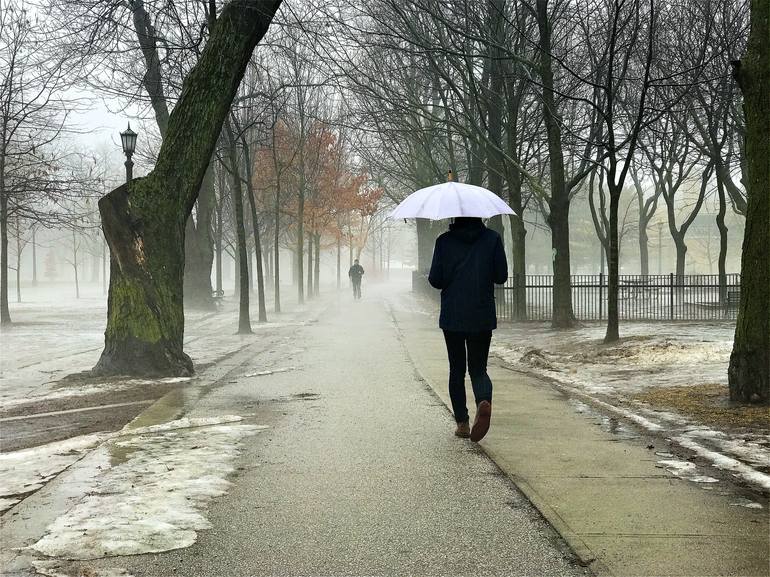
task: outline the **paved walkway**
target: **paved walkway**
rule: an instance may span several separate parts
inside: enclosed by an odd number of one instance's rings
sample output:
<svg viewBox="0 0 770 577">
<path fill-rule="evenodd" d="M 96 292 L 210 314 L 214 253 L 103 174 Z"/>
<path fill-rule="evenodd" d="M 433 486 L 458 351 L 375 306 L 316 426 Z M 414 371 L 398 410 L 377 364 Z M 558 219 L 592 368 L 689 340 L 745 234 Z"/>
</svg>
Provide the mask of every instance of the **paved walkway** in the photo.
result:
<svg viewBox="0 0 770 577">
<path fill-rule="evenodd" d="M 601 575 L 632 576 L 765 576 L 770 575 L 770 518 L 765 498 L 763 510 L 736 506 L 741 497 L 723 483 L 706 487 L 672 476 L 657 466 L 653 450 L 668 451 L 665 440 L 604 430 L 575 410 L 563 395 L 544 382 L 510 371 L 492 358 L 489 372 L 494 384 L 492 428 L 481 446 L 530 498 L 593 571 Z M 411 297 L 402 295 L 389 299 L 393 317 L 419 371 L 448 406 L 447 384 L 446 351 L 433 315 L 427 315 Z"/>
<path fill-rule="evenodd" d="M 552 387 L 493 364 L 490 370 L 495 386 L 493 429 L 480 446 L 452 436 L 453 422 L 446 406 L 446 358 L 434 315 L 426 313 L 408 294 L 375 295 L 365 287 L 363 301 L 354 302 L 344 294 L 329 303 L 315 323 L 274 328 L 271 339 L 262 339 L 203 374 L 213 374 L 187 401 L 172 404 L 167 416 L 212 417 L 235 414 L 271 429 L 245 439 L 228 494 L 212 501 L 205 515 L 211 524 L 191 547 L 162 553 L 88 561 L 68 569 L 99 575 L 119 568 L 134 576 L 389 575 L 505 575 L 576 576 L 589 570 L 602 575 L 632 576 L 768 575 L 768 511 L 733 506 L 735 494 L 722 485 L 709 491 L 657 469 L 647 438 L 604 431 L 580 414 Z M 146 412 L 151 423 L 161 419 L 164 407 L 161 402 Z"/>
<path fill-rule="evenodd" d="M 454 437 L 451 417 L 441 402 L 416 374 L 382 299 L 364 295 L 364 300 L 353 303 L 345 295 L 323 313 L 316 324 L 293 329 L 287 347 L 304 349 L 285 361 L 297 369 L 254 378 L 235 375 L 200 401 L 188 416 L 208 416 L 256 411 L 254 421 L 272 428 L 247 440 L 231 490 L 226 496 L 215 500 L 206 515 L 214 527 L 199 534 L 197 543 L 190 548 L 164 553 L 91 562 L 93 568 L 123 567 L 135 576 L 374 575 L 526 575 L 571 576 L 585 574 L 561 539 L 500 470 L 475 444 Z"/>
</svg>

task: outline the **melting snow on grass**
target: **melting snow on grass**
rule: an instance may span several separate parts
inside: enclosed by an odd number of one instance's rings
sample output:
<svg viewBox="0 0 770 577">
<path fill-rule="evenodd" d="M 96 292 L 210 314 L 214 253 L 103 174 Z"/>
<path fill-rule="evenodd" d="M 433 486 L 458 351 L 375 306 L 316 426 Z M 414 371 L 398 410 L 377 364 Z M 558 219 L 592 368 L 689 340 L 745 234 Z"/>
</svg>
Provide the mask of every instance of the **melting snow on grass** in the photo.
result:
<svg viewBox="0 0 770 577">
<path fill-rule="evenodd" d="M 47 534 L 30 548 L 49 557 L 68 559 L 92 559 L 109 556 L 159 552 L 190 546 L 196 541 L 197 531 L 211 527 L 202 512 L 211 499 L 224 494 L 231 483 L 225 479 L 231 473 L 241 439 L 265 428 L 241 423 L 242 417 L 226 416 L 213 418 L 193 419 L 186 418 L 160 425 L 125 431 L 112 442 L 115 454 L 126 460 L 100 475 L 95 490 L 47 528 Z"/>
<path fill-rule="evenodd" d="M 734 327 L 731 323 L 697 324 L 661 323 L 628 323 L 623 326 L 623 341 L 609 345 L 601 344 L 606 327 L 599 323 L 590 323 L 583 327 L 567 331 L 554 331 L 546 324 L 536 323 L 506 328 L 496 337 L 497 344 L 492 347 L 493 352 L 511 364 L 547 373 L 551 376 L 596 393 L 621 393 L 638 392 L 650 387 L 691 385 L 696 374 L 701 382 L 726 383 L 726 368 L 731 350 Z"/>
<path fill-rule="evenodd" d="M 570 331 L 554 331 L 544 324 L 513 325 L 500 331 L 489 351 L 512 367 L 549 378 L 571 395 L 588 403 L 594 407 L 632 422 L 647 431 L 666 434 L 676 443 L 708 460 L 716 467 L 729 471 L 763 490 L 770 490 L 770 476 L 765 472 L 770 462 L 770 435 L 763 429 L 727 433 L 696 423 L 692 419 L 672 411 L 654 409 L 632 398 L 634 394 L 660 387 L 684 387 L 702 383 L 726 384 L 726 370 L 732 345 L 733 325 L 729 323 L 698 324 L 636 323 L 624 325 L 624 340 L 611 345 L 601 344 L 605 326 L 593 323 Z M 698 475 L 689 464 L 677 465 L 672 462 L 664 465 L 667 470 L 682 477 L 711 483 L 708 477 Z"/>
<path fill-rule="evenodd" d="M 749 482 L 762 488 L 767 491 L 770 491 L 770 476 L 754 469 L 742 462 L 718 452 L 705 447 L 692 439 L 693 438 L 686 434 L 671 439 L 681 446 L 691 450 L 700 456 L 708 460 L 716 467 L 723 470 L 729 471 Z"/>
</svg>

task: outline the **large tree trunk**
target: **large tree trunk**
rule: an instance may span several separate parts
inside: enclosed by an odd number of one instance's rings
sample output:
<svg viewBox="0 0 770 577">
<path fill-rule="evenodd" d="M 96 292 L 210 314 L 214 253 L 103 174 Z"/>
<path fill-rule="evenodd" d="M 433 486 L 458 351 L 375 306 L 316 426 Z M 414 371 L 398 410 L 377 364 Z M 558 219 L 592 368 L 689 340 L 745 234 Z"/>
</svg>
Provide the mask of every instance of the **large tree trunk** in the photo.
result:
<svg viewBox="0 0 770 577">
<path fill-rule="evenodd" d="M 686 265 L 686 260 L 687 246 L 684 239 L 684 235 L 675 234 L 674 239 L 676 254 L 676 277 L 679 283 L 682 281 L 685 273 Z"/>
<path fill-rule="evenodd" d="M 733 349 L 728 371 L 730 399 L 746 402 L 755 401 L 770 404 L 770 250 L 770 136 L 770 24 L 770 3 L 766 0 L 751 0 L 751 30 L 747 50 L 736 69 L 736 76 L 744 97 L 743 107 L 746 120 L 745 155 L 747 177 L 746 184 L 748 201 L 741 267 L 741 295 Z"/>
<path fill-rule="evenodd" d="M 308 231 L 307 238 L 307 281 L 306 298 L 313 298 L 313 238 L 312 232 Z"/>
<path fill-rule="evenodd" d="M 0 325 L 11 325 L 11 319 L 8 300 L 8 222 L 9 218 L 8 209 L 8 200 L 5 188 L 5 155 L 4 151 L 0 150 Z"/>
<path fill-rule="evenodd" d="M 610 196 L 609 233 L 608 239 L 609 248 L 607 256 L 608 272 L 608 305 L 607 309 L 608 319 L 607 329 L 604 342 L 611 343 L 619 340 L 619 303 L 618 298 L 619 276 L 619 250 L 618 227 L 618 219 L 620 196 L 620 190 L 615 191 L 611 185 Z"/>
<path fill-rule="evenodd" d="M 716 174 L 719 202 L 719 210 L 716 219 L 716 221 L 720 236 L 720 247 L 718 261 L 719 293 L 719 301 L 720 305 L 725 306 L 727 295 L 727 282 L 726 263 L 728 248 L 728 228 L 725 223 L 726 209 L 726 198 L 724 186 L 718 173 Z"/>
<path fill-rule="evenodd" d="M 36 228 L 34 225 L 32 228 L 32 286 L 37 286 L 38 282 L 37 275 L 37 266 L 36 243 Z M 102 270 L 104 274 L 104 267 L 102 263 Z"/>
<path fill-rule="evenodd" d="M 431 266 L 433 249 L 436 238 L 433 234 L 433 227 L 430 220 L 418 218 L 416 221 L 416 226 L 418 250 L 418 260 L 417 267 L 419 272 L 427 274 Z"/>
<path fill-rule="evenodd" d="M 314 236 L 315 250 L 313 291 L 315 297 L 320 295 L 319 277 L 320 279 L 320 245 L 321 235 L 317 233 Z"/>
<path fill-rule="evenodd" d="M 504 107 L 503 95 L 504 89 L 504 61 L 501 47 L 505 41 L 505 0 L 489 0 L 487 4 L 488 14 L 488 26 L 494 41 L 489 49 L 489 88 L 487 92 L 487 124 L 488 142 L 486 146 L 486 151 L 488 175 L 488 188 L 498 196 L 503 197 L 504 163 L 502 149 L 503 145 L 502 126 L 502 115 Z M 496 231 L 504 239 L 504 229 L 502 215 L 496 215 L 489 220 L 489 228 Z M 499 292 L 498 299 L 503 295 Z"/>
<path fill-rule="evenodd" d="M 253 187 L 251 156 L 248 146 L 244 141 L 246 164 L 246 173 L 247 193 L 250 207 L 255 247 L 255 253 L 257 274 L 258 306 L 258 322 L 267 322 L 265 298 L 265 285 L 263 263 L 261 237 L 259 227 L 259 223 Z"/>
<path fill-rule="evenodd" d="M 527 320 L 526 270 L 526 231 L 521 216 L 520 207 L 518 210 L 512 206 L 518 214 L 509 216 L 512 236 L 512 262 L 511 273 L 514 282 L 513 297 L 513 302 L 514 320 Z"/>
<path fill-rule="evenodd" d="M 185 236 L 185 260 L 184 283 L 185 306 L 205 310 L 212 310 L 216 307 L 212 297 L 211 272 L 214 257 L 213 242 L 211 235 L 211 206 L 214 194 L 213 161 L 206 172 L 197 202 L 196 221 L 191 214 L 187 221 Z"/>
<path fill-rule="evenodd" d="M 640 274 L 645 277 L 649 275 L 649 240 L 646 226 L 646 222 L 644 222 L 640 219 L 638 240 L 639 244 L 640 258 Z"/>
<path fill-rule="evenodd" d="M 76 234 L 74 228 L 72 231 L 72 248 L 73 252 L 72 255 L 73 259 L 72 264 L 74 271 L 74 277 L 76 292 L 76 299 L 80 298 L 79 288 L 78 265 L 78 252 Z"/>
<path fill-rule="evenodd" d="M 273 244 L 274 256 L 273 270 L 274 290 L 274 309 L 276 313 L 281 312 L 280 291 L 280 247 L 279 243 L 280 227 L 280 187 L 277 187 L 276 194 L 276 200 L 274 210 L 274 215 L 275 223 Z"/>
<path fill-rule="evenodd" d="M 239 313 L 238 334 L 248 334 L 252 332 L 250 320 L 250 293 L 249 256 L 247 250 L 243 208 L 243 201 L 242 180 L 240 172 L 240 165 L 234 136 L 229 121 L 225 121 L 225 131 L 227 139 L 227 149 L 232 181 L 232 199 L 234 214 L 234 222 L 236 230 L 236 248 L 238 256 L 238 279 Z"/>
<path fill-rule="evenodd" d="M 340 290 L 341 288 L 341 236 L 342 235 L 338 234 L 337 239 L 337 289 Z"/>
<path fill-rule="evenodd" d="M 221 212 L 222 208 L 220 207 L 217 214 L 217 229 L 215 239 L 216 260 L 215 279 L 216 292 L 218 296 L 223 296 L 223 264 L 222 260 L 224 252 L 223 247 L 223 225 Z"/>
<path fill-rule="evenodd" d="M 210 279 L 213 260 L 213 249 L 209 231 L 210 223 L 209 196 L 213 194 L 213 181 L 207 171 L 198 200 L 197 225 L 191 214 L 188 218 L 185 234 L 185 260 L 184 285 L 185 305 L 194 308 L 209 310 L 214 308 Z M 146 69 L 142 82 L 150 101 L 161 136 L 165 138 L 170 117 L 168 103 L 164 90 L 162 68 L 158 47 L 159 38 L 151 17 L 145 8 L 144 0 L 135 0 L 131 5 L 134 26 L 138 42 L 144 59 Z M 214 18 L 209 23 L 213 24 Z"/>
<path fill-rule="evenodd" d="M 267 29 L 281 1 L 233 0 L 223 8 L 198 62 L 185 80 L 179 101 L 170 117 L 167 134 L 163 141 L 155 169 L 145 178 L 135 180 L 112 191 L 99 201 L 104 233 L 111 250 L 111 273 L 104 350 L 94 370 L 95 374 L 117 374 L 171 376 L 193 374 L 193 363 L 183 350 L 184 321 L 183 302 L 184 238 L 185 225 L 197 196 L 218 137 L 236 91 L 255 46 Z"/>
<path fill-rule="evenodd" d="M 298 212 L 297 236 L 296 257 L 296 266 L 295 266 L 298 294 L 298 305 L 304 304 L 304 262 L 303 258 L 304 254 L 304 204 L 304 191 L 299 195 Z"/>
<path fill-rule="evenodd" d="M 506 163 L 506 178 L 508 185 L 508 200 L 509 204 L 516 214 L 509 217 L 512 241 L 512 261 L 511 272 L 513 279 L 513 320 L 526 320 L 527 316 L 526 281 L 526 231 L 523 218 L 522 185 L 522 172 L 511 163 Z M 508 87 L 508 100 L 507 105 L 509 117 L 509 125 L 507 131 L 507 143 L 508 153 L 513 159 L 518 157 L 519 142 L 518 127 L 518 115 L 523 92 L 522 85 L 513 79 L 513 74 L 509 74 Z"/>
<path fill-rule="evenodd" d="M 569 233 L 569 219 L 570 201 L 565 179 L 565 171 L 560 128 L 561 122 L 555 104 L 552 66 L 551 59 L 551 29 L 548 13 L 548 0 L 537 0 L 537 16 L 540 38 L 540 74 L 542 81 L 542 106 L 547 135 L 551 188 L 548 223 L 551 233 L 554 280 L 553 285 L 553 308 L 552 327 L 557 328 L 568 328 L 574 326 L 575 319 L 572 308 Z"/>
<path fill-rule="evenodd" d="M 107 293 L 107 248 L 106 241 L 103 240 L 102 248 L 101 263 L 102 292 L 105 296 Z"/>
<path fill-rule="evenodd" d="M 17 216 L 16 227 L 16 281 L 17 303 L 21 303 L 21 285 L 20 287 L 21 273 L 22 252 L 20 223 L 18 217 Z"/>
</svg>

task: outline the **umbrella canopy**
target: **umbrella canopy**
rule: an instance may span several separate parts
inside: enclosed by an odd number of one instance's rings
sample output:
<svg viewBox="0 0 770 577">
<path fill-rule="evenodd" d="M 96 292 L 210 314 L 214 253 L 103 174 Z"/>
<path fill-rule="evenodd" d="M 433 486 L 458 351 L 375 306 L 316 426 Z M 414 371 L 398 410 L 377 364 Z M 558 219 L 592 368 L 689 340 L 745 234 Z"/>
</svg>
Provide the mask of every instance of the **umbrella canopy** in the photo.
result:
<svg viewBox="0 0 770 577">
<path fill-rule="evenodd" d="M 391 219 L 412 218 L 424 218 L 434 220 L 439 220 L 457 217 L 473 217 L 488 218 L 500 214 L 516 214 L 499 196 L 482 187 L 452 181 L 450 176 L 450 180 L 444 183 L 424 188 L 412 193 L 397 206 L 390 215 Z"/>
</svg>

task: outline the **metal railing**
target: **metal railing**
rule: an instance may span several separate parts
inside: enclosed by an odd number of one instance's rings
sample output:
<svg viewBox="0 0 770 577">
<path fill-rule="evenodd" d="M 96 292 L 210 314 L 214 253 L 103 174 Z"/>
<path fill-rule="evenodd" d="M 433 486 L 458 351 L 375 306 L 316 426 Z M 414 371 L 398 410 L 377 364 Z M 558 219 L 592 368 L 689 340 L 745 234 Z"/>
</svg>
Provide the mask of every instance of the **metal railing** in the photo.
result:
<svg viewBox="0 0 770 577">
<path fill-rule="evenodd" d="M 676 275 L 672 274 L 666 275 L 620 275 L 619 280 L 618 298 L 619 316 L 620 320 L 643 321 L 695 321 L 736 319 L 740 289 L 740 274 L 728 274 L 724 285 L 720 287 L 719 275 Z M 553 275 L 514 275 L 508 279 L 507 283 L 496 291 L 497 312 L 500 320 L 515 321 L 551 321 L 553 309 Z M 571 275 L 571 285 L 573 313 L 578 320 L 605 320 L 607 316 L 608 282 L 607 274 L 593 275 Z"/>
</svg>

